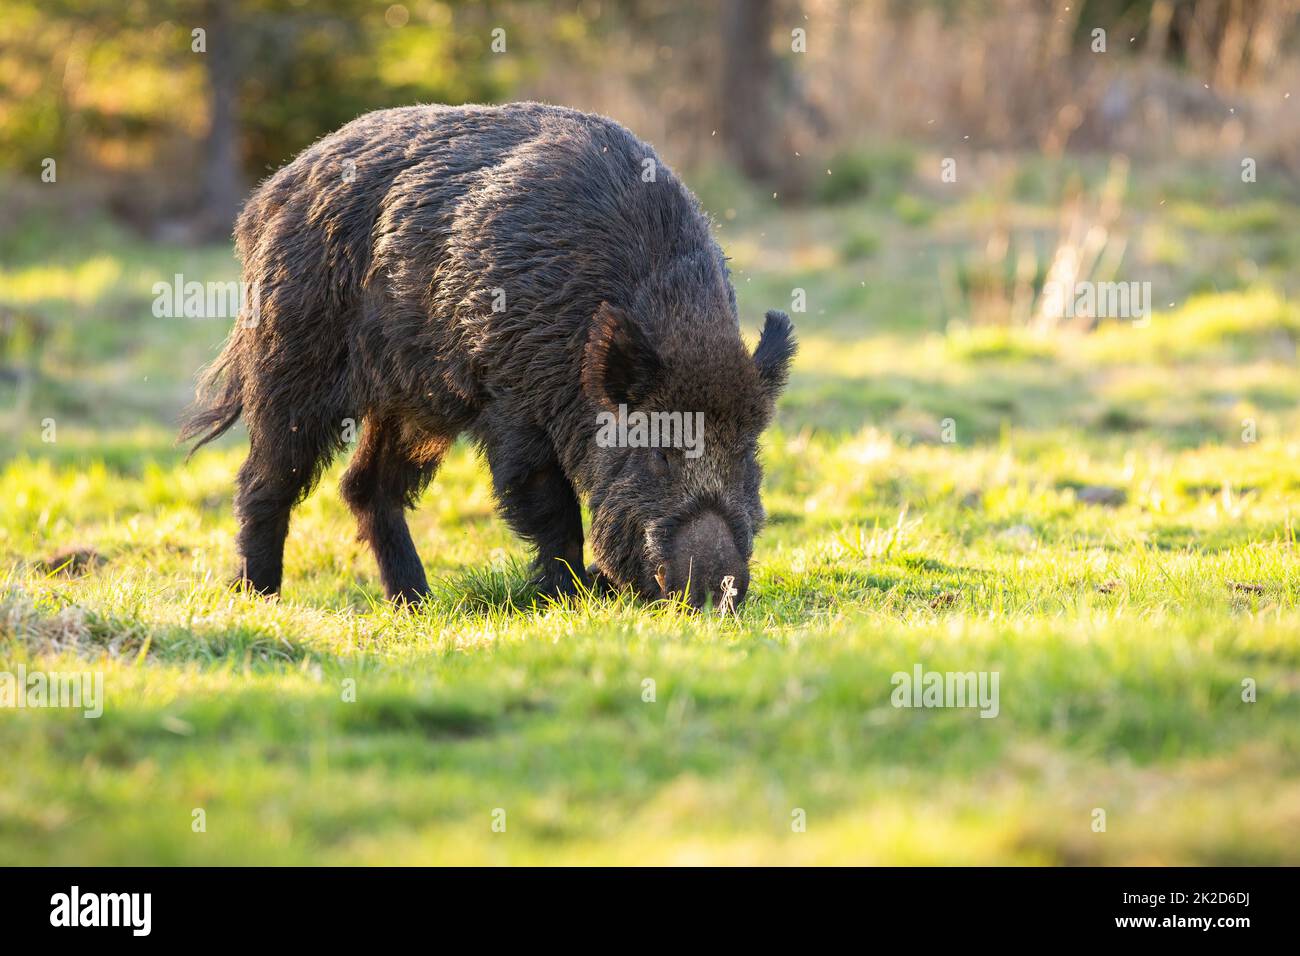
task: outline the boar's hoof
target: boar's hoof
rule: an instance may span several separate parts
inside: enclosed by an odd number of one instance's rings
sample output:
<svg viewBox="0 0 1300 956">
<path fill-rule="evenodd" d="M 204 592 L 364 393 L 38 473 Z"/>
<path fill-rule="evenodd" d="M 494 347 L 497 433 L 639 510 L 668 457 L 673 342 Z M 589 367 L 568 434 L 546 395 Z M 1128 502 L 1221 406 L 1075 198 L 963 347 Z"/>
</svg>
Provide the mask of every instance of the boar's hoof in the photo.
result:
<svg viewBox="0 0 1300 956">
<path fill-rule="evenodd" d="M 611 594 L 619 590 L 619 586 L 601 570 L 598 565 L 593 563 L 586 570 L 591 589 L 596 595 L 603 596 Z"/>
<path fill-rule="evenodd" d="M 276 598 L 279 593 L 278 586 L 260 586 L 248 577 L 240 575 L 230 580 L 228 587 L 231 591 L 267 598 Z"/>
<path fill-rule="evenodd" d="M 389 599 L 397 607 L 406 610 L 416 609 L 425 599 L 428 595 L 427 588 L 421 589 L 410 587 L 405 587 L 398 591 L 388 593 Z"/>
<path fill-rule="evenodd" d="M 539 566 L 532 582 L 537 590 L 537 596 L 555 599 L 572 596 L 577 596 L 580 592 L 579 583 L 584 588 L 590 587 L 591 582 L 581 565 L 571 568 L 565 561 L 555 560 L 546 565 Z"/>
</svg>

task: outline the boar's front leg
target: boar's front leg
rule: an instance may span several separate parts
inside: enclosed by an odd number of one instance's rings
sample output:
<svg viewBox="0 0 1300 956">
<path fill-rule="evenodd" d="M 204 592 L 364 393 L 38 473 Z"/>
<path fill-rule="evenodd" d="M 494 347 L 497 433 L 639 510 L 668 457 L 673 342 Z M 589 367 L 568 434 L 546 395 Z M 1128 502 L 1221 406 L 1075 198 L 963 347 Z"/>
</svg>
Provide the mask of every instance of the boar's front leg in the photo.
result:
<svg viewBox="0 0 1300 956">
<path fill-rule="evenodd" d="M 583 562 L 583 534 L 580 506 L 572 484 L 563 473 L 548 437 L 540 430 L 496 432 L 485 441 L 495 493 L 503 516 L 514 532 L 536 547 L 536 583 L 541 594 L 552 597 L 577 594 L 577 582 L 586 583 Z"/>
</svg>

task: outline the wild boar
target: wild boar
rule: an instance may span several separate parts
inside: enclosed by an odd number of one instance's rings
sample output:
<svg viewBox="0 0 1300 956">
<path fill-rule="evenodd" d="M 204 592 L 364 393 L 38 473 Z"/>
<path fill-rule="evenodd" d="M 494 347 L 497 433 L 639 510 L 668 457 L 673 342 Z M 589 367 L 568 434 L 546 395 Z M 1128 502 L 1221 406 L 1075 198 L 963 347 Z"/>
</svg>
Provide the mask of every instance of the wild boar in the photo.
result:
<svg viewBox="0 0 1300 956">
<path fill-rule="evenodd" d="M 500 106 L 417 106 L 370 112 L 310 146 L 251 193 L 234 231 L 245 283 L 254 290 L 220 355 L 204 373 L 180 434 L 197 449 L 244 417 L 251 449 L 237 477 L 239 584 L 263 593 L 278 593 L 291 508 L 308 494 L 358 422 L 364 426 L 340 486 L 392 600 L 414 602 L 427 593 L 427 578 L 405 521 L 457 435 L 468 433 L 485 454 L 500 512 L 515 532 L 535 548 L 539 592 L 553 596 L 575 593 L 578 583 L 631 588 L 649 599 L 678 595 L 697 607 L 745 599 L 754 538 L 764 522 L 757 443 L 787 379 L 795 344 L 790 318 L 770 310 L 753 354 L 744 345 L 726 262 L 698 202 L 651 147 L 608 118 L 548 105 L 523 103 Z M 604 418 L 638 412 L 688 415 L 703 426 L 692 450 L 672 441 L 597 441 Z M 580 495 L 589 503 L 594 566 L 584 570 Z"/>
</svg>

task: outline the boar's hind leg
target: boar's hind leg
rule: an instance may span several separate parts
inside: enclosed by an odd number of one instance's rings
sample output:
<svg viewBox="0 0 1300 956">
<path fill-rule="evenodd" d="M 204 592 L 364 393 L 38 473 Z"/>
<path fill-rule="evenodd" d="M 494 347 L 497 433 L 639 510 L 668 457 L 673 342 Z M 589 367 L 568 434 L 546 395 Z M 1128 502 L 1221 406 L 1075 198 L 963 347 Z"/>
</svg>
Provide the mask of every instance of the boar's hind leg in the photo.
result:
<svg viewBox="0 0 1300 956">
<path fill-rule="evenodd" d="M 250 437 L 250 454 L 238 472 L 235 508 L 238 525 L 237 545 L 241 560 L 240 573 L 234 585 L 268 595 L 278 593 L 281 588 L 284 546 L 292 507 L 310 492 L 323 469 L 329 465 L 338 440 L 312 429 L 306 421 L 295 424 L 269 419 L 253 405 L 246 415 Z"/>
<path fill-rule="evenodd" d="M 401 424 L 393 420 L 373 419 L 367 423 L 357 452 L 342 480 L 341 491 L 358 522 L 358 538 L 370 544 L 376 558 L 386 593 L 391 600 L 403 603 L 417 603 L 428 593 L 426 575 L 406 522 L 405 509 L 414 507 L 417 499 L 437 470 L 449 441 L 435 438 L 412 439 L 404 434 Z"/>
<path fill-rule="evenodd" d="M 541 594 L 553 597 L 578 593 L 575 578 L 585 584 L 583 560 L 583 533 L 579 503 L 572 485 L 561 469 L 548 439 L 539 433 L 488 444 L 488 458 L 495 491 L 503 516 L 514 531 L 536 547 L 537 584 Z"/>
</svg>

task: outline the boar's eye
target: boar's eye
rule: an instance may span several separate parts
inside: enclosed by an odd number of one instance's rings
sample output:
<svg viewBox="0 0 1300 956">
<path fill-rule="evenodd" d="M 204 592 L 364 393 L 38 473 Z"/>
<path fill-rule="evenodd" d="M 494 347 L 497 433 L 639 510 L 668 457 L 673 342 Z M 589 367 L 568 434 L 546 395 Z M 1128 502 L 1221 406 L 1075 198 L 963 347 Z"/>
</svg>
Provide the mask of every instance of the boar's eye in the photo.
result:
<svg viewBox="0 0 1300 956">
<path fill-rule="evenodd" d="M 667 453 L 664 449 L 656 447 L 649 448 L 649 466 L 652 473 L 658 477 L 667 477 L 671 471 L 671 464 Z"/>
</svg>

